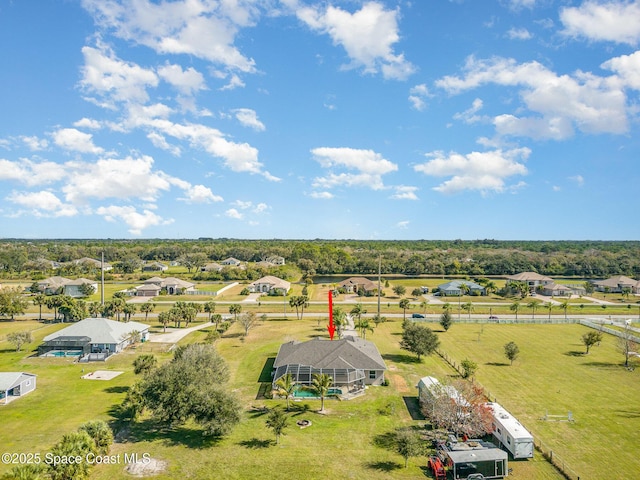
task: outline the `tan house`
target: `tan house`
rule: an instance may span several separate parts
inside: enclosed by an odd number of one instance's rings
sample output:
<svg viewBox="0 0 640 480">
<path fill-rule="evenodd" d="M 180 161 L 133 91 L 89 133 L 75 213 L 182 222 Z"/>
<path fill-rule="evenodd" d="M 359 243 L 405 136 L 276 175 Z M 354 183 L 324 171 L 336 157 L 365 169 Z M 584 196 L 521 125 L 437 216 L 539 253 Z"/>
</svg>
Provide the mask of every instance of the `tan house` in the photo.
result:
<svg viewBox="0 0 640 480">
<path fill-rule="evenodd" d="M 195 290 L 195 284 L 175 277 L 168 277 L 164 278 L 160 277 L 153 277 L 148 279 L 144 283 L 144 285 L 136 288 L 136 296 L 152 296 L 151 291 L 158 291 L 155 295 L 159 294 L 163 289 L 168 295 L 176 295 Z"/>
<path fill-rule="evenodd" d="M 346 279 L 339 284 L 339 288 L 344 290 L 346 293 L 351 294 L 356 293 L 361 289 L 367 294 L 371 294 L 377 292 L 378 287 L 376 283 L 364 277 L 351 277 Z"/>
<path fill-rule="evenodd" d="M 631 293 L 640 293 L 640 281 L 621 275 L 611 277 L 605 280 L 594 281 L 592 282 L 598 292 L 622 293 L 624 288 L 629 288 Z"/>
<path fill-rule="evenodd" d="M 250 292 L 259 293 L 266 293 L 271 294 L 276 293 L 284 295 L 290 290 L 291 286 L 290 282 L 287 281 L 274 276 L 265 276 L 251 283 L 248 288 Z"/>
<path fill-rule="evenodd" d="M 573 290 L 567 286 L 560 284 L 552 283 L 550 284 L 546 284 L 541 287 L 540 293 L 547 296 L 560 296 L 567 297 L 573 295 Z"/>
</svg>

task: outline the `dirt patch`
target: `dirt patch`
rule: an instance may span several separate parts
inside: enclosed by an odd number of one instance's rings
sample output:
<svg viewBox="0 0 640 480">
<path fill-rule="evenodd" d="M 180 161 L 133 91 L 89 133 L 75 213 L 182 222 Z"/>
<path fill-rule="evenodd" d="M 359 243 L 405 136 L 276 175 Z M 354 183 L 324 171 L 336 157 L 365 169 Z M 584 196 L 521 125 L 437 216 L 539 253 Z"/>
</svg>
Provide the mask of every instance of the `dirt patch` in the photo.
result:
<svg viewBox="0 0 640 480">
<path fill-rule="evenodd" d="M 154 476 L 164 472 L 168 462 L 152 458 L 147 458 L 137 462 L 129 463 L 125 468 L 125 472 L 126 472 L 137 477 L 145 477 Z"/>
<path fill-rule="evenodd" d="M 123 373 L 122 371 L 112 371 L 96 370 L 98 371 L 91 372 L 81 377 L 82 379 L 93 380 L 110 380 L 114 378 Z"/>
<path fill-rule="evenodd" d="M 408 386 L 404 378 L 397 374 L 390 374 L 389 376 L 391 381 L 396 389 L 399 393 L 408 393 L 411 391 Z"/>
</svg>

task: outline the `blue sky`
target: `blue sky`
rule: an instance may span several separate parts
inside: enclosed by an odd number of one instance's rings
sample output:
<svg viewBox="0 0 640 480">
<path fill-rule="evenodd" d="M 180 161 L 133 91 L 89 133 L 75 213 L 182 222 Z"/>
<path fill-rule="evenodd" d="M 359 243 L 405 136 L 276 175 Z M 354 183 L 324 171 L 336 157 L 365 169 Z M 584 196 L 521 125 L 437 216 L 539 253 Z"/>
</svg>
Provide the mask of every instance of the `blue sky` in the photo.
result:
<svg viewBox="0 0 640 480">
<path fill-rule="evenodd" d="M 0 10 L 0 237 L 34 238 L 193 238 L 197 237 L 403 239 L 638 239 L 637 209 L 639 176 L 640 4 L 628 1 L 476 0 L 334 0 L 67 0 L 51 2 L 3 1 Z"/>
</svg>

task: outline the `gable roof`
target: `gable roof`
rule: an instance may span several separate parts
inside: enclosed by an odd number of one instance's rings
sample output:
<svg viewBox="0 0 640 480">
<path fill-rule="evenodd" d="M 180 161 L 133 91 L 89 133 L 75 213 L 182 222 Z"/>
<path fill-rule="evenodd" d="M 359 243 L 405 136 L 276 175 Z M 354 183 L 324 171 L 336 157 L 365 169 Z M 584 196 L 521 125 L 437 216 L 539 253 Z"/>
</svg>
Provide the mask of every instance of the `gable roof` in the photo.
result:
<svg viewBox="0 0 640 480">
<path fill-rule="evenodd" d="M 476 283 L 470 281 L 464 280 L 454 280 L 447 283 L 439 285 L 438 288 L 445 291 L 453 289 L 455 290 L 459 290 L 463 284 L 468 286 L 472 290 L 484 290 L 484 287 Z"/>
<path fill-rule="evenodd" d="M 633 279 L 623 275 L 614 276 L 609 278 L 605 280 L 596 281 L 592 282 L 596 285 L 604 287 L 611 287 L 615 288 L 629 286 L 635 286 L 638 282 L 638 280 Z"/>
<path fill-rule="evenodd" d="M 305 365 L 320 369 L 351 369 L 374 370 L 386 370 L 386 365 L 377 348 L 373 343 L 354 336 L 348 336 L 339 340 L 329 340 L 317 338 L 305 342 L 293 341 L 281 345 L 279 352 L 274 363 L 274 368 L 284 365 Z"/>
<path fill-rule="evenodd" d="M 506 277 L 507 280 L 516 281 L 551 281 L 553 280 L 549 277 L 539 274 L 535 272 L 527 271 L 529 272 L 522 272 L 514 275 L 510 275 Z"/>
<path fill-rule="evenodd" d="M 23 377 L 27 376 L 31 377 L 35 377 L 35 375 L 30 373 L 22 372 L 0 372 L 0 391 L 6 391 L 11 389 L 18 385 L 22 381 Z"/>
<path fill-rule="evenodd" d="M 291 286 L 290 282 L 287 281 L 274 276 L 265 276 L 249 284 L 253 286 L 260 284 L 265 284 L 269 285 L 273 288 L 289 290 Z"/>
<path fill-rule="evenodd" d="M 377 289 L 377 284 L 370 280 L 365 277 L 349 277 L 341 282 L 339 285 L 341 287 L 347 287 L 351 286 L 356 287 L 361 286 L 367 290 L 373 290 Z"/>
<path fill-rule="evenodd" d="M 149 325 L 136 322 L 128 322 L 124 323 L 104 318 L 87 318 L 47 336 L 42 339 L 46 342 L 62 336 L 90 337 L 92 343 L 119 344 L 125 336 L 130 334 L 134 331 L 143 332 L 149 329 Z"/>
</svg>

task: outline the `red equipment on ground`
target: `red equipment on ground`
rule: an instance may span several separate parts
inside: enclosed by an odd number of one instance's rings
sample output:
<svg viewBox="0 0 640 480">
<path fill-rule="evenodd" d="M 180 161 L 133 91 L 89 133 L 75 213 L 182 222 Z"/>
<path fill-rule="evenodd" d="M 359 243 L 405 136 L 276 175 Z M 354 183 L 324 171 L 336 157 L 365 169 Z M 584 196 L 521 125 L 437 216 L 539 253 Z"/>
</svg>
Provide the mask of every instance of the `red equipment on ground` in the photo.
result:
<svg viewBox="0 0 640 480">
<path fill-rule="evenodd" d="M 428 462 L 428 468 L 432 471 L 433 475 L 436 480 L 446 480 L 446 474 L 443 463 L 439 457 L 435 456 L 430 456 Z"/>
</svg>

